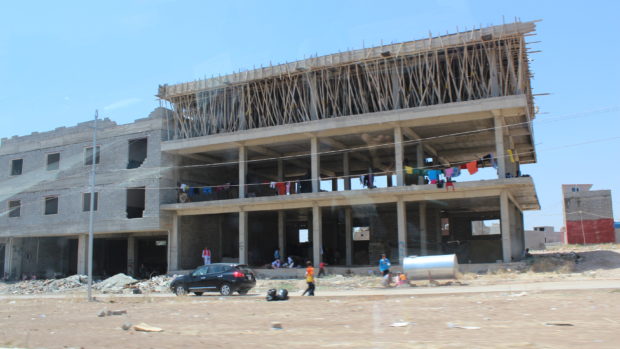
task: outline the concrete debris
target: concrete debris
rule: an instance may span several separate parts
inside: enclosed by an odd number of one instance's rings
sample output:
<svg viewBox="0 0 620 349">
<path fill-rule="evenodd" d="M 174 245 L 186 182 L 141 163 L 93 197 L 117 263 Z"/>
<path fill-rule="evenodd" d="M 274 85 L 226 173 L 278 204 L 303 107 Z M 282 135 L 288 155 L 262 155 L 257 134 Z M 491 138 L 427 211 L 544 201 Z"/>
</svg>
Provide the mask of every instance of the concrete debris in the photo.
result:
<svg viewBox="0 0 620 349">
<path fill-rule="evenodd" d="M 107 313 L 108 312 L 104 309 L 103 309 L 99 311 L 97 316 L 100 317 L 105 317 Z"/>
<path fill-rule="evenodd" d="M 127 311 L 125 310 L 118 310 L 112 311 L 108 310 L 106 314 L 108 316 L 116 315 L 120 315 L 127 314 Z"/>
<path fill-rule="evenodd" d="M 122 289 L 139 281 L 130 276 L 126 275 L 122 273 L 120 273 L 104 280 L 93 285 L 93 289 L 100 290 L 104 293 L 118 293 L 122 292 Z"/>
<path fill-rule="evenodd" d="M 161 332 L 164 330 L 162 329 L 157 327 L 151 326 L 145 323 L 141 323 L 139 324 L 133 326 L 133 327 L 135 331 L 150 332 Z"/>
<path fill-rule="evenodd" d="M 273 322 L 271 323 L 271 327 L 272 329 L 276 329 L 278 330 L 283 329 L 282 324 L 279 322 Z"/>
<path fill-rule="evenodd" d="M 79 290 L 86 286 L 88 278 L 86 275 L 75 275 L 60 279 L 52 279 L 28 280 L 7 284 L 0 292 L 6 294 L 20 294 L 18 295 L 34 294 L 55 293 Z"/>
<path fill-rule="evenodd" d="M 131 329 L 132 325 L 130 322 L 125 322 L 121 327 L 122 329 L 126 331 L 130 329 Z"/>
</svg>

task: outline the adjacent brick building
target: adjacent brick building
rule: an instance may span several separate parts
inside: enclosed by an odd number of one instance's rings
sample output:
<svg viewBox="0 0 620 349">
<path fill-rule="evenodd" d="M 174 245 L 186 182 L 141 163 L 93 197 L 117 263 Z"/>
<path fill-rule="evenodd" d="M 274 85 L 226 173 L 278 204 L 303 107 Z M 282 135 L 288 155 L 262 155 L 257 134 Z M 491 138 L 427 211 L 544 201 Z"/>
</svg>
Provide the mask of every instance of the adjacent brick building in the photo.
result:
<svg viewBox="0 0 620 349">
<path fill-rule="evenodd" d="M 566 230 L 566 242 L 570 244 L 580 244 L 611 243 L 616 242 L 612 207 L 611 190 L 590 190 L 593 184 L 566 184 L 562 185 L 564 209 L 564 218 Z"/>
</svg>

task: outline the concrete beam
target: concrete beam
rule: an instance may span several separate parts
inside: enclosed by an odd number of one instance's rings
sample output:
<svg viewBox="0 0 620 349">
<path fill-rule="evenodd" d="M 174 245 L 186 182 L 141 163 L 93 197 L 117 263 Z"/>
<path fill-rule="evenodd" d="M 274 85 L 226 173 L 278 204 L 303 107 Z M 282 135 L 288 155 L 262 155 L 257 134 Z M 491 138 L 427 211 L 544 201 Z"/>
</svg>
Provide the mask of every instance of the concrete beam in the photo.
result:
<svg viewBox="0 0 620 349">
<path fill-rule="evenodd" d="M 239 211 L 238 215 L 239 219 L 238 229 L 239 231 L 238 245 L 239 253 L 238 251 L 239 257 L 239 264 L 248 264 L 248 216 L 247 212 L 243 211 Z"/>
<path fill-rule="evenodd" d="M 394 138 L 395 160 L 395 170 L 397 178 L 397 186 L 404 186 L 404 152 L 403 135 L 403 131 L 401 127 L 394 127 Z"/>
<path fill-rule="evenodd" d="M 281 258 L 286 260 L 287 253 L 286 250 L 286 240 L 285 211 L 279 209 L 278 214 L 278 246 L 280 253 Z"/>
<path fill-rule="evenodd" d="M 504 122 L 503 117 L 499 116 L 494 116 L 495 138 L 496 147 L 495 151 L 498 168 L 498 178 L 505 178 L 506 168 L 505 146 L 504 144 Z"/>
<path fill-rule="evenodd" d="M 246 198 L 246 189 L 247 167 L 247 151 L 245 146 L 239 146 L 238 165 L 238 180 L 239 186 L 238 188 L 239 198 Z"/>
<path fill-rule="evenodd" d="M 504 190 L 500 195 L 500 217 L 502 248 L 503 261 L 506 263 L 510 263 L 512 261 L 511 238 L 511 229 L 509 200 L 508 196 L 508 192 Z"/>
<path fill-rule="evenodd" d="M 345 243 L 346 265 L 351 266 L 353 261 L 352 256 L 352 207 L 348 206 L 344 208 L 345 212 Z"/>
<path fill-rule="evenodd" d="M 319 150 L 317 137 L 310 138 L 311 148 L 311 174 L 312 192 L 317 194 L 320 190 L 320 178 L 319 174 L 320 160 L 318 150 Z"/>
<path fill-rule="evenodd" d="M 429 153 L 436 157 L 444 166 L 448 166 L 451 164 L 444 157 L 440 156 L 435 148 L 428 144 L 429 143 L 423 142 L 425 143 L 421 143 L 427 151 Z M 409 139 L 414 140 L 421 140 L 422 138 L 414 131 L 411 128 L 407 127 L 403 127 L 402 129 L 402 133 L 406 135 Z"/>
</svg>

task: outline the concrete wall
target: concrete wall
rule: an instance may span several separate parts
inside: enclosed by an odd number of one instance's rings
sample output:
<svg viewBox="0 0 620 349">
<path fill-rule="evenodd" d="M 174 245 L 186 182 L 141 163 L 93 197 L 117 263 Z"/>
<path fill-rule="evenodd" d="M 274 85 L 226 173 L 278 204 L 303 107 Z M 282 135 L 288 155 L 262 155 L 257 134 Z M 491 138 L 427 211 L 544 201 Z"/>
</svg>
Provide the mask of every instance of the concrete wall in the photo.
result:
<svg viewBox="0 0 620 349">
<path fill-rule="evenodd" d="M 73 127 L 57 129 L 53 131 L 8 139 L 3 139 L 0 148 L 0 182 L 3 189 L 0 193 L 0 207 L 5 213 L 10 200 L 21 200 L 20 217 L 9 217 L 5 214 L 0 215 L 0 236 L 61 236 L 87 232 L 89 213 L 82 210 L 82 195 L 89 191 L 89 166 L 84 165 L 84 148 L 92 146 L 92 122 L 86 122 Z M 97 166 L 98 209 L 95 213 L 95 232 L 102 233 L 167 230 L 170 226 L 165 216 L 162 222 L 159 211 L 159 204 L 169 199 L 158 190 L 162 182 L 168 185 L 172 182 L 172 172 L 161 168 L 163 163 L 160 148 L 162 137 L 162 109 L 152 112 L 150 117 L 125 125 L 118 125 L 107 119 L 98 122 L 98 144 L 100 148 L 100 162 Z M 126 219 L 126 187 L 146 186 L 146 193 L 144 218 Z M 148 138 L 148 156 L 140 168 L 128 169 L 129 141 L 137 138 Z M 44 216 L 44 200 L 45 196 L 58 196 L 58 214 Z M 51 171 L 46 171 L 46 154 L 60 152 L 60 169 Z M 23 158 L 23 173 L 17 176 L 10 176 L 10 162 L 16 158 Z"/>
<path fill-rule="evenodd" d="M 605 190 L 589 191 L 581 190 L 576 192 L 564 190 L 564 205 L 567 243 L 571 244 L 594 243 L 611 243 L 616 241 L 613 218 L 611 194 L 611 190 Z"/>
</svg>

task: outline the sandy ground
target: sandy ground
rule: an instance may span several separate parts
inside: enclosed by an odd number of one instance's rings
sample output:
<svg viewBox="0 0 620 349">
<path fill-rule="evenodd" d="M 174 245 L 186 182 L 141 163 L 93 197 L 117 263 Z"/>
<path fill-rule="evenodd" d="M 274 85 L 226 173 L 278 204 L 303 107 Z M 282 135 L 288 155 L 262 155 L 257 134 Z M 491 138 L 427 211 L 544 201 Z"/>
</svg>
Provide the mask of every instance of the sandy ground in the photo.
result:
<svg viewBox="0 0 620 349">
<path fill-rule="evenodd" d="M 620 252 L 616 246 L 600 248 L 590 247 L 577 251 L 581 257 L 578 263 L 537 260 L 540 266 L 517 271 L 503 271 L 482 275 L 462 275 L 459 285 L 429 287 L 426 281 L 416 282 L 417 287 L 378 288 L 379 279 L 330 277 L 318 280 L 317 297 L 299 297 L 300 291 L 291 292 L 292 296 L 288 301 L 268 302 L 264 299 L 264 288 L 289 285 L 292 291 L 304 285 L 302 280 L 266 280 L 249 296 L 220 297 L 216 295 L 178 297 L 168 294 L 118 295 L 98 295 L 95 302 L 87 302 L 83 294 L 63 294 L 22 296 L 6 295 L 0 297 L 0 347 L 55 348 L 161 348 L 180 347 L 239 348 L 243 347 L 268 348 L 348 347 L 369 348 L 617 348 L 620 341 Z M 121 329 L 124 323 L 138 324 L 142 322 L 162 328 L 163 332 L 149 333 Z M 101 310 L 126 310 L 128 314 L 99 317 Z M 281 324 L 282 329 L 273 329 L 273 322 Z"/>
</svg>

